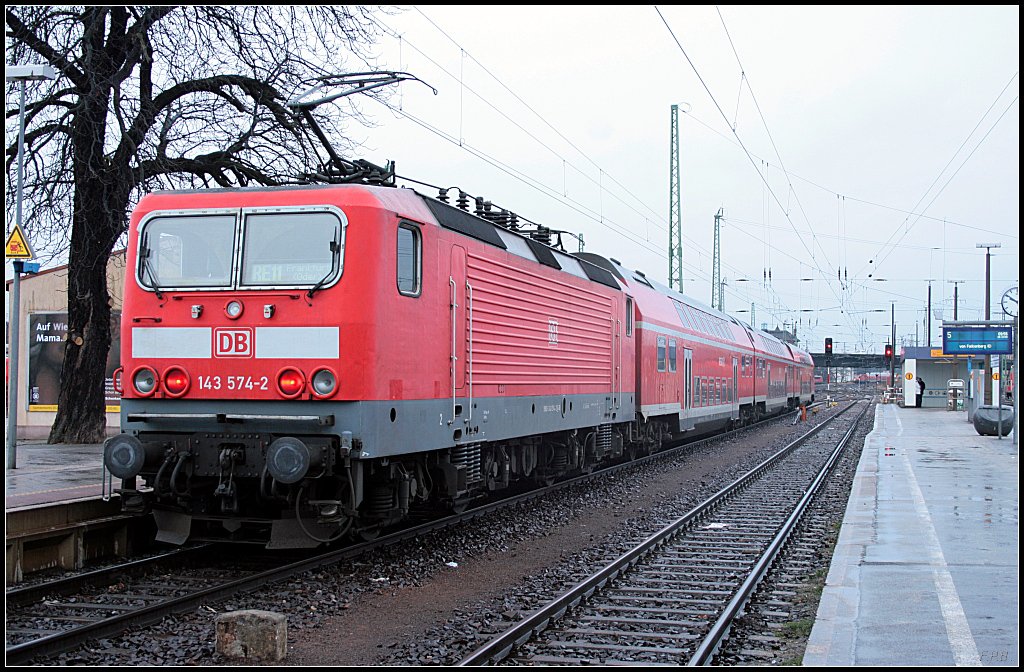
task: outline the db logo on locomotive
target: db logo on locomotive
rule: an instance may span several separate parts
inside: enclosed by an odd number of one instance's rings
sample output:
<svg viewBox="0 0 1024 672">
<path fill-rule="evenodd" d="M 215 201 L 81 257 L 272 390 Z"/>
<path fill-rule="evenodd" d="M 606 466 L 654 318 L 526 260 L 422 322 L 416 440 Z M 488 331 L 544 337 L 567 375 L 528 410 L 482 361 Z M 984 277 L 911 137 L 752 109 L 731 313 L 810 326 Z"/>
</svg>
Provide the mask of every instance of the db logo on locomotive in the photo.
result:
<svg viewBox="0 0 1024 672">
<path fill-rule="evenodd" d="M 253 357 L 253 330 L 249 328 L 215 328 L 213 333 L 214 341 L 214 351 L 215 357 Z"/>
</svg>

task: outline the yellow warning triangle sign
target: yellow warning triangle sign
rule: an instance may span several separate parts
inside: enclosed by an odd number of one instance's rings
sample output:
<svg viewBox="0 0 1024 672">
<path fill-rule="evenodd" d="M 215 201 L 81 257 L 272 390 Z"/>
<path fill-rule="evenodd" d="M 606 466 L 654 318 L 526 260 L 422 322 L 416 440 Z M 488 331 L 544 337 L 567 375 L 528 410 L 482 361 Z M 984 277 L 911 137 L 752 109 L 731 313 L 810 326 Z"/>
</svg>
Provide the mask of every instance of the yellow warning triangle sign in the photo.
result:
<svg viewBox="0 0 1024 672">
<path fill-rule="evenodd" d="M 7 239 L 5 247 L 5 259 L 14 259 L 29 260 L 34 259 L 35 255 L 19 225 L 16 224 Z"/>
</svg>

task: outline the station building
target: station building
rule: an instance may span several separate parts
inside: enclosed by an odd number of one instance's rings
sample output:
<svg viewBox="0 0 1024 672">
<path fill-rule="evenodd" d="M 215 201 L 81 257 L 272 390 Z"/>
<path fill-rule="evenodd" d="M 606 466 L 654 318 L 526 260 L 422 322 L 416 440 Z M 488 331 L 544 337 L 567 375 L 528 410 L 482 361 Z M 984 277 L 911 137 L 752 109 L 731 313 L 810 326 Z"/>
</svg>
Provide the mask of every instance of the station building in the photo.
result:
<svg viewBox="0 0 1024 672">
<path fill-rule="evenodd" d="M 953 388 L 960 387 L 966 395 L 980 395 L 984 392 L 985 358 L 981 356 L 944 354 L 943 348 L 915 347 L 905 347 L 903 354 L 903 366 L 902 375 L 895 385 L 902 388 L 902 406 L 914 408 L 919 387 L 918 380 L 925 380 L 925 388 L 922 400 L 922 408 L 947 408 L 951 381 L 961 381 L 959 386 L 952 384 Z M 992 403 L 996 404 L 1001 389 L 1004 402 L 1012 404 L 1013 378 L 1013 359 L 1010 355 L 994 359 L 993 368 L 996 376 L 991 382 L 992 388 L 991 395 Z M 1000 375 L 1004 382 L 1001 388 L 999 384 Z"/>
<path fill-rule="evenodd" d="M 68 269 L 66 265 L 20 276 L 19 359 L 17 363 L 18 397 L 17 422 L 19 439 L 46 439 L 56 415 L 60 375 L 67 335 L 67 283 Z M 112 373 L 120 366 L 120 318 L 125 272 L 125 250 L 112 253 L 107 266 L 107 282 L 112 311 L 112 343 L 106 366 L 107 425 L 108 433 L 117 433 L 120 423 L 120 398 L 113 387 Z M 9 359 L 11 331 L 8 323 L 5 329 Z M 14 375 L 13 364 L 7 359 L 7 377 Z M 13 279 L 6 282 L 8 307 Z"/>
</svg>

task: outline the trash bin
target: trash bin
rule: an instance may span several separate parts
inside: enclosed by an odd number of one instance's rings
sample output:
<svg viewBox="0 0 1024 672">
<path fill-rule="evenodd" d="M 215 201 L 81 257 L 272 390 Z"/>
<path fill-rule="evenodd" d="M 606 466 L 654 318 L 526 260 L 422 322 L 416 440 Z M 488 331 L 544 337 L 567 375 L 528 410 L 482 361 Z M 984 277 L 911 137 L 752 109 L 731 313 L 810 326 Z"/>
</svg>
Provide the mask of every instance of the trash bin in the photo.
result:
<svg viewBox="0 0 1024 672">
<path fill-rule="evenodd" d="M 1013 407 L 1006 406 L 1000 407 L 992 405 L 982 405 L 975 411 L 973 423 L 976 430 L 980 435 L 989 436 L 999 436 L 1000 411 L 1001 412 L 1002 436 L 1007 436 L 1012 431 L 1015 417 Z"/>
</svg>

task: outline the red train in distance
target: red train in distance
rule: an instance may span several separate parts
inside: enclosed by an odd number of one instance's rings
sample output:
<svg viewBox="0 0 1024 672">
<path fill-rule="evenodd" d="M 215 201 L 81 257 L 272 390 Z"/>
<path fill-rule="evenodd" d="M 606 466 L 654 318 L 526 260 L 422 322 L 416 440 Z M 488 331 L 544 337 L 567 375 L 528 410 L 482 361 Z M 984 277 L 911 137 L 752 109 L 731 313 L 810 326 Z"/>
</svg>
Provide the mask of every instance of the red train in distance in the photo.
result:
<svg viewBox="0 0 1024 672">
<path fill-rule="evenodd" d="M 125 508 L 153 510 L 160 540 L 179 544 L 190 538 L 260 541 L 272 548 L 308 547 L 354 535 L 369 539 L 421 507 L 454 508 L 521 480 L 546 483 L 605 463 L 648 454 L 674 436 L 715 432 L 814 400 L 813 362 L 807 353 L 656 283 L 608 258 L 552 248 L 549 229 L 524 230 L 511 213 L 471 205 L 462 191 L 455 205 L 408 189 L 354 183 L 156 193 L 144 196 L 131 217 L 122 316 L 122 433 L 106 442 L 104 463 L 117 479 Z"/>
</svg>

